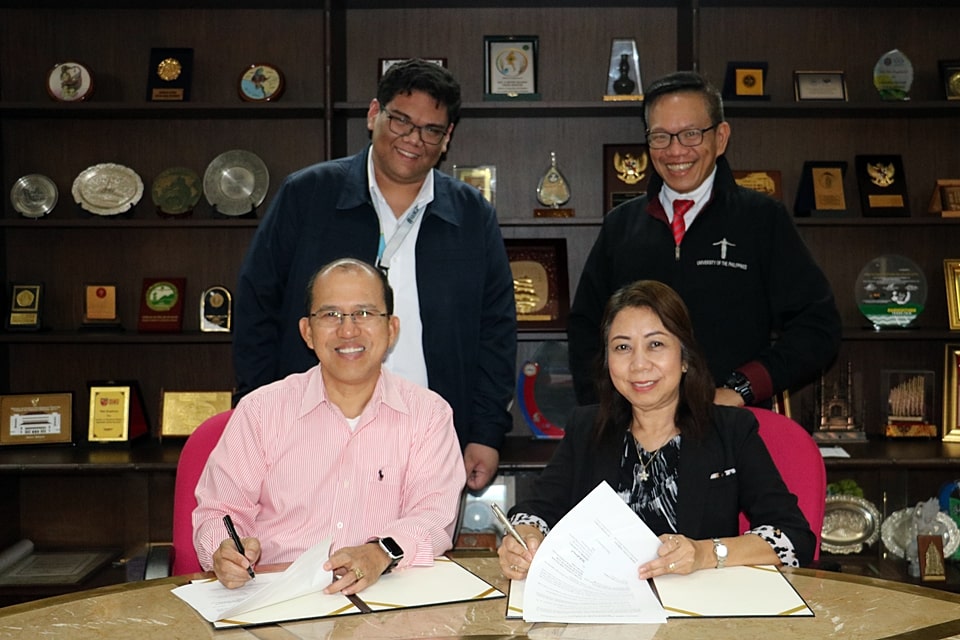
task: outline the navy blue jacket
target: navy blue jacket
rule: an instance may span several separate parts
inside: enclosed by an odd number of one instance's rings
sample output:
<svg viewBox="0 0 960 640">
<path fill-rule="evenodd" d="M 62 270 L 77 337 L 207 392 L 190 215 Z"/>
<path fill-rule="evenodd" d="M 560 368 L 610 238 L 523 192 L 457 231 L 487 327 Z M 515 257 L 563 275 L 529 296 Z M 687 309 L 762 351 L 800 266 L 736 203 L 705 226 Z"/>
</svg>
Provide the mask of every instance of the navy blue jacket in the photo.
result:
<svg viewBox="0 0 960 640">
<path fill-rule="evenodd" d="M 495 211 L 475 188 L 434 170 L 434 198 L 425 211 L 416 243 L 416 264 L 425 359 L 430 387 L 450 403 L 461 446 L 474 442 L 499 448 L 513 423 L 507 408 L 513 394 L 516 359 L 516 318 L 512 276 Z M 380 233 L 378 218 L 369 194 L 366 165 L 368 149 L 353 156 L 313 165 L 286 177 L 257 231 L 243 263 L 236 292 L 234 354 L 238 396 L 294 372 L 303 372 L 318 363 L 315 354 L 304 344 L 297 324 L 304 315 L 307 281 L 319 267 L 337 258 L 352 257 L 375 263 Z"/>
</svg>

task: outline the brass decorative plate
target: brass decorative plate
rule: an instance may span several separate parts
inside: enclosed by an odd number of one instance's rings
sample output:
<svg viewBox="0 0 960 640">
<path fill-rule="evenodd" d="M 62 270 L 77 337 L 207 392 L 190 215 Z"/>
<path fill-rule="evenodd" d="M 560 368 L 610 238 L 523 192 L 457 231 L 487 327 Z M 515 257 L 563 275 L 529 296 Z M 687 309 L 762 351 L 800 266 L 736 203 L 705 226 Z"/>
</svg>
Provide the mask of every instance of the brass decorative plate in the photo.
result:
<svg viewBox="0 0 960 640">
<path fill-rule="evenodd" d="M 139 175 L 131 168 L 118 164 L 104 163 L 89 167 L 80 173 L 74 181 L 72 187 L 72 193 L 75 200 L 83 209 L 97 215 L 115 215 L 129 210 L 139 202 L 143 194 L 144 185 Z"/>
<path fill-rule="evenodd" d="M 23 216 L 29 218 L 40 218 L 52 211 L 58 200 L 58 189 L 53 180 L 42 174 L 28 174 L 18 179 L 12 187 L 10 197 L 14 209 Z"/>
<path fill-rule="evenodd" d="M 839 554 L 859 553 L 865 546 L 869 546 L 876 542 L 880 534 L 881 518 L 879 510 L 869 501 L 859 497 L 846 495 L 834 495 L 826 498 L 825 514 L 821 534 L 821 550 L 826 553 Z"/>
<path fill-rule="evenodd" d="M 183 167 L 172 167 L 164 170 L 154 178 L 151 191 L 152 199 L 158 210 L 162 213 L 170 215 L 178 215 L 191 212 L 202 196 L 202 184 L 200 176 L 193 170 Z"/>
<path fill-rule="evenodd" d="M 269 185 L 269 173 L 266 166 L 260 158 L 251 152 L 243 150 L 231 150 L 218 155 L 208 166 L 204 174 L 203 189 L 207 200 L 219 213 L 229 216 L 239 216 L 250 212 L 263 202 Z"/>
</svg>

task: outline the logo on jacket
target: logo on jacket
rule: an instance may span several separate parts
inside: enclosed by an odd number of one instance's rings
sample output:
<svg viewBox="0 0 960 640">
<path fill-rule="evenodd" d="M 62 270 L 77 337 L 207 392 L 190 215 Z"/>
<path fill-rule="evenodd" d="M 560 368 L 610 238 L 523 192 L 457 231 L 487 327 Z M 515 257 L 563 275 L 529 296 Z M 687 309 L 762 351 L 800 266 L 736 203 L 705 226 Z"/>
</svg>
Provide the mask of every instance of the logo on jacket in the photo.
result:
<svg viewBox="0 0 960 640">
<path fill-rule="evenodd" d="M 728 259 L 729 249 L 738 246 L 725 238 L 715 242 L 711 245 L 719 248 L 719 257 L 716 259 L 701 259 L 696 262 L 697 266 L 713 266 L 738 269 L 746 271 L 748 267 L 747 263 L 738 262 Z"/>
</svg>

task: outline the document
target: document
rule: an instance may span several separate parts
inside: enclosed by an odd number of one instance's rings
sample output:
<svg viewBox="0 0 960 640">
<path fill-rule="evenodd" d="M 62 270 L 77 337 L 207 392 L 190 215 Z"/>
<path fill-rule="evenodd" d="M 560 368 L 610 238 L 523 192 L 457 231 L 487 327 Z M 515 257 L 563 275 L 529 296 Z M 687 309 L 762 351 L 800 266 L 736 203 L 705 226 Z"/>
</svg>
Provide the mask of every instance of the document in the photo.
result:
<svg viewBox="0 0 960 640">
<path fill-rule="evenodd" d="M 324 594 L 322 590 L 332 582 L 332 575 L 321 568 L 328 557 L 329 541 L 324 541 L 308 550 L 284 571 L 275 573 L 257 573 L 257 577 L 238 589 L 228 589 L 215 579 L 200 581 L 176 588 L 172 591 L 217 628 L 271 623 L 275 622 L 442 604 L 478 599 L 505 597 L 503 593 L 458 564 L 446 558 L 437 558 L 432 567 L 412 567 L 392 572 L 380 578 L 375 584 L 359 593 L 352 600 L 341 594 Z"/>
<path fill-rule="evenodd" d="M 606 483 L 602 483 L 557 523 L 538 549 L 526 580 L 515 580 L 510 583 L 506 618 L 522 618 L 529 622 L 636 623 L 663 623 L 668 617 L 813 616 L 813 612 L 775 566 L 741 566 L 699 571 L 687 575 L 667 574 L 650 581 L 640 581 L 637 577 L 637 566 L 657 557 L 660 540 Z"/>
</svg>

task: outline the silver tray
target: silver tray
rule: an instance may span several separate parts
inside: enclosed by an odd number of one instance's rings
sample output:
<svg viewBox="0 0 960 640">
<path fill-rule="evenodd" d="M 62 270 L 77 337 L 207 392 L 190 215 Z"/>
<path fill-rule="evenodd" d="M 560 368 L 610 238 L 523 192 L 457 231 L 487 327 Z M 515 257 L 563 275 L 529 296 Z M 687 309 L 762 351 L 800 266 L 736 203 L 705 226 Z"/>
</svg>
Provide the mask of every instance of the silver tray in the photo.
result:
<svg viewBox="0 0 960 640">
<path fill-rule="evenodd" d="M 821 550 L 827 553 L 838 554 L 850 554 L 860 552 L 863 548 L 876 542 L 880 535 L 881 517 L 879 510 L 870 502 L 860 497 L 845 495 L 835 495 L 826 498 L 824 520 L 821 533 Z"/>
<path fill-rule="evenodd" d="M 58 189 L 53 180 L 42 174 L 28 174 L 18 179 L 12 187 L 10 197 L 14 209 L 24 217 L 33 218 L 40 218 L 52 211 L 58 200 Z"/>
<path fill-rule="evenodd" d="M 896 511 L 883 522 L 881 530 L 882 541 L 890 553 L 900 558 L 904 558 L 907 545 L 916 537 L 917 533 L 913 523 L 913 515 L 916 507 L 910 507 Z M 960 546 L 960 529 L 947 513 L 938 512 L 934 524 L 933 529 L 930 533 L 934 535 L 939 534 L 943 536 L 944 557 L 950 557 Z"/>
<path fill-rule="evenodd" d="M 74 181 L 72 187 L 73 198 L 84 210 L 97 215 L 115 215 L 129 210 L 139 202 L 143 194 L 144 186 L 140 176 L 131 168 L 118 164 L 104 163 L 89 167 L 80 173 Z"/>
<path fill-rule="evenodd" d="M 243 150 L 231 150 L 218 155 L 208 166 L 204 174 L 203 189 L 207 200 L 219 213 L 230 216 L 239 216 L 250 212 L 263 202 L 269 185 L 269 173 L 266 166 L 260 158 L 251 152 Z"/>
</svg>

